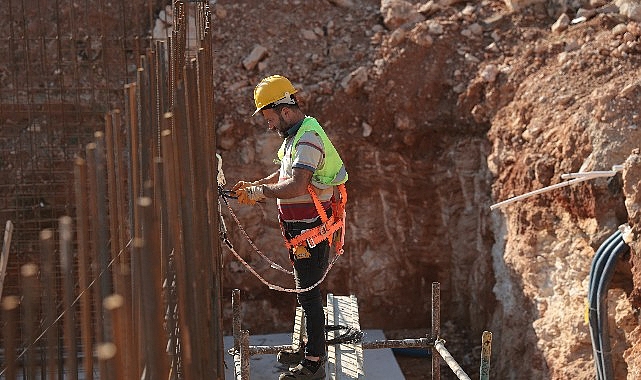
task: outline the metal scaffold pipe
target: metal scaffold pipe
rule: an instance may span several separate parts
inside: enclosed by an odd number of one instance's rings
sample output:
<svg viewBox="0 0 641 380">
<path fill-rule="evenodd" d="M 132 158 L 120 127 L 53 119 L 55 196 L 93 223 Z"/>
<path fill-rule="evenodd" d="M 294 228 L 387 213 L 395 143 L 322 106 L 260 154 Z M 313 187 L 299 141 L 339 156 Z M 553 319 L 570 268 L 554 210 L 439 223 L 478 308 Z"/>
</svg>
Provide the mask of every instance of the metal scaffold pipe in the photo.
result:
<svg viewBox="0 0 641 380">
<path fill-rule="evenodd" d="M 460 366 L 454 359 L 444 345 L 444 341 L 440 339 L 433 344 L 435 348 L 457 377 L 458 379 L 463 380 L 470 380 L 469 376 L 466 374 Z"/>
</svg>

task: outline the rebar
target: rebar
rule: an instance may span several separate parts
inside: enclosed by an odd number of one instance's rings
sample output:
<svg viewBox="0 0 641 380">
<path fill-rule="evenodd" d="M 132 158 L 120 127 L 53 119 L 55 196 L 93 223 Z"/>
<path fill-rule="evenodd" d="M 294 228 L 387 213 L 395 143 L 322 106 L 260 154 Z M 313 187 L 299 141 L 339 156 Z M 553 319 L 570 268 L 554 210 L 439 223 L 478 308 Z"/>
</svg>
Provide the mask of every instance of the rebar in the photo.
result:
<svg viewBox="0 0 641 380">
<path fill-rule="evenodd" d="M 5 372 L 6 378 L 12 380 L 17 378 L 17 359 L 16 355 L 18 324 L 18 316 L 20 301 L 18 296 L 7 296 L 2 299 L 2 316 L 5 323 L 3 329 L 4 343 L 5 363 L 7 367 Z"/>
<path fill-rule="evenodd" d="M 126 75 L 124 90 L 105 96 L 97 89 L 102 85 L 101 76 L 88 76 L 89 88 L 79 88 L 70 97 L 62 88 L 55 93 L 44 92 L 44 106 L 37 108 L 35 91 L 15 92 L 13 103 L 23 96 L 27 103 L 10 110 L 3 103 L 0 113 L 24 112 L 30 120 L 39 112 L 79 123 L 86 121 L 81 117 L 74 119 L 77 110 L 96 109 L 91 115 L 95 118 L 86 131 L 92 131 L 72 143 L 78 151 L 73 166 L 73 200 L 67 216 L 59 219 L 60 239 L 60 266 L 53 265 L 54 225 L 41 230 L 40 268 L 34 264 L 23 265 L 22 342 L 26 378 L 77 378 L 92 379 L 95 373 L 102 379 L 171 379 L 224 378 L 221 284 L 222 259 L 218 235 L 217 191 L 214 163 L 216 140 L 213 107 L 213 62 L 209 4 L 203 2 L 187 5 L 181 1 L 175 1 L 175 32 L 170 41 L 148 44 L 142 39 L 120 40 L 122 48 L 138 55 L 134 79 Z M 73 15 L 70 41 L 57 39 L 54 46 L 59 55 L 51 59 L 46 39 L 24 39 L 18 47 L 29 57 L 39 57 L 41 69 L 49 65 L 66 49 L 73 49 L 74 54 L 93 54 L 102 75 L 110 76 L 121 70 L 108 65 L 116 54 L 112 51 L 88 52 L 93 48 L 105 47 L 111 42 L 104 18 L 96 23 L 101 35 L 81 37 L 79 25 L 90 9 L 71 7 L 67 13 Z M 187 14 L 195 10 L 197 18 L 197 34 L 201 47 L 187 51 Z M 87 69 L 83 62 L 75 61 L 59 69 L 72 71 L 74 80 L 81 80 Z M 27 30 L 29 24 L 23 16 L 23 24 L 10 23 L 11 36 Z M 1 374 L 14 374 L 19 357 L 6 365 Z M 28 83 L 36 83 L 30 61 L 24 77 Z M 97 106 L 80 104 L 84 98 L 105 101 Z M 64 291 L 57 289 L 54 278 L 63 274 Z M 64 345 L 57 346 L 59 331 L 64 331 Z M 5 347 L 10 348 L 14 341 L 4 338 Z M 107 9 L 107 5 L 100 0 L 98 11 Z M 129 71 L 128 59 L 123 59 L 125 71 Z M 20 15 L 27 15 L 23 0 Z M 123 0 L 121 15 L 128 14 Z M 133 0 L 134 7 L 147 0 Z M 57 95 L 61 104 L 51 104 Z M 46 203 L 36 198 L 38 208 Z M 57 31 L 63 27 L 56 17 Z M 127 21 L 123 19 L 123 29 L 129 29 Z M 75 226 L 77 243 L 72 241 Z M 65 180 L 56 178 L 64 188 Z M 72 259 L 77 258 L 77 272 Z M 112 101 L 115 94 L 121 101 Z M 62 319 L 64 328 L 57 326 Z"/>
<path fill-rule="evenodd" d="M 431 336 L 430 338 L 432 342 L 436 342 L 440 337 L 440 283 L 436 282 L 432 282 L 432 297 L 431 301 L 432 311 L 431 332 Z M 438 352 L 432 351 L 431 360 L 432 358 L 432 380 L 440 380 L 440 357 Z"/>
<path fill-rule="evenodd" d="M 93 338 L 91 328 L 91 301 L 89 287 L 90 270 L 89 251 L 89 228 L 88 224 L 86 186 L 87 182 L 86 163 L 83 159 L 78 157 L 75 161 L 74 172 L 74 190 L 76 202 L 77 236 L 78 262 L 78 278 L 79 288 L 83 291 L 80 295 L 80 324 L 82 347 L 83 366 L 86 378 L 89 380 L 93 380 Z"/>
<path fill-rule="evenodd" d="M 60 259 L 61 273 L 63 274 L 64 290 L 63 302 L 65 311 L 64 322 L 64 338 L 66 353 L 66 359 L 65 372 L 70 380 L 78 380 L 78 366 L 77 347 L 75 323 L 74 292 L 74 281 L 75 277 L 73 267 L 72 232 L 72 219 L 68 216 L 59 217 L 60 243 Z"/>
<path fill-rule="evenodd" d="M 9 256 L 12 236 L 13 234 L 13 224 L 9 219 L 6 223 L 5 227 L 2 250 L 0 256 L 0 299 L 2 295 L 4 283 L 6 277 L 7 265 L 9 260 Z"/>
<path fill-rule="evenodd" d="M 480 380 L 489 380 L 490 366 L 491 353 L 492 333 L 488 331 L 484 331 L 482 335 L 481 361 L 480 368 Z"/>
</svg>

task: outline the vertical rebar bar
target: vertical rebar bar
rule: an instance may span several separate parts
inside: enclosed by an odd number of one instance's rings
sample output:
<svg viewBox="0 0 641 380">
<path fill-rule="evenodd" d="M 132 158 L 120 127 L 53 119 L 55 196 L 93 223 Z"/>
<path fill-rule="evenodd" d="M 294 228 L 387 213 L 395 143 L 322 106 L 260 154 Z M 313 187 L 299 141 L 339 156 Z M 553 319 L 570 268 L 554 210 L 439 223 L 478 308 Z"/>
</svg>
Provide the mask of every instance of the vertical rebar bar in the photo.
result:
<svg viewBox="0 0 641 380">
<path fill-rule="evenodd" d="M 125 378 L 138 378 L 137 368 L 139 363 L 137 346 L 138 332 L 134 330 L 133 321 L 131 260 L 127 246 L 128 237 L 127 230 L 131 231 L 131 220 L 127 214 L 126 209 L 127 192 L 126 187 L 128 174 L 125 168 L 125 160 L 128 155 L 122 136 L 122 116 L 120 110 L 113 110 L 112 115 L 112 130 L 114 166 L 114 183 L 109 184 L 115 188 L 115 213 L 113 217 L 118 221 L 117 226 L 118 244 L 117 248 L 118 256 L 115 271 L 120 279 L 120 288 L 115 291 L 124 298 L 121 314 L 122 318 L 120 325 L 123 330 L 124 340 L 118 348 L 123 355 Z"/>
<path fill-rule="evenodd" d="M 25 332 L 25 337 L 24 341 L 26 362 L 26 374 L 28 379 L 35 379 L 37 364 L 36 360 L 37 350 L 37 314 L 39 294 L 39 285 L 37 276 L 38 272 L 38 266 L 32 263 L 21 266 L 21 273 L 23 284 L 23 328 Z"/>
<path fill-rule="evenodd" d="M 93 315 L 96 343 L 105 342 L 103 325 L 102 298 L 102 282 L 100 279 L 101 274 L 100 270 L 101 266 L 99 260 L 97 251 L 99 243 L 98 230 L 103 227 L 98 225 L 97 208 L 98 198 L 97 194 L 96 173 L 96 143 L 89 143 L 86 147 L 86 159 L 87 169 L 86 173 L 88 189 L 87 198 L 87 205 L 89 228 L 89 240 L 88 261 L 92 280 L 93 310 Z M 104 360 L 99 360 L 99 372 L 101 375 L 105 373 Z"/>
<path fill-rule="evenodd" d="M 59 219 L 60 243 L 60 264 L 64 285 L 64 293 L 63 297 L 65 313 L 64 320 L 64 339 L 66 351 L 66 372 L 70 380 L 78 380 L 78 370 L 76 332 L 75 325 L 76 315 L 74 301 L 74 286 L 75 278 L 73 269 L 72 230 L 72 219 L 68 216 L 64 216 Z"/>
<path fill-rule="evenodd" d="M 115 378 L 113 368 L 113 363 L 117 350 L 117 346 L 112 342 L 104 341 L 100 342 L 96 345 L 96 355 L 99 362 L 99 368 L 101 368 L 100 377 L 101 380 L 120 380 Z"/>
<path fill-rule="evenodd" d="M 129 217 L 131 225 L 130 234 L 132 239 L 141 237 L 140 225 L 139 208 L 135 206 L 135 199 L 142 195 L 141 190 L 142 186 L 139 156 L 140 145 L 139 122 L 137 95 L 138 87 L 137 83 L 132 83 L 125 86 L 125 107 L 128 130 L 128 139 L 127 143 L 129 154 Z M 140 296 L 138 280 L 140 276 L 138 274 L 139 268 L 136 264 L 136 258 L 130 255 L 131 286 L 132 290 L 131 299 L 132 310 L 131 311 L 132 325 L 136 331 L 141 322 L 140 315 Z M 139 374 L 143 372 L 141 356 L 144 349 L 137 333 L 134 332 L 132 345 L 135 352 L 135 357 L 139 359 L 135 362 L 136 366 L 135 372 Z M 129 250 L 133 253 L 133 247 Z"/>
<path fill-rule="evenodd" d="M 104 138 L 106 165 L 108 203 L 110 247 L 111 257 L 114 262 L 114 282 L 113 286 L 116 293 L 121 293 L 123 286 L 120 274 L 121 272 L 118 258 L 119 254 L 119 249 L 121 245 L 118 230 L 117 208 L 116 165 L 116 158 L 115 154 L 116 148 L 114 141 L 114 118 L 112 113 L 105 114 L 105 129 Z"/>
<path fill-rule="evenodd" d="M 185 374 L 185 378 L 192 378 L 193 374 L 191 331 L 188 315 L 189 315 L 188 296 L 185 263 L 183 257 L 185 252 L 183 238 L 182 217 L 179 172 L 175 149 L 175 142 L 171 130 L 165 128 L 161 134 L 161 143 L 165 173 L 164 174 L 167 202 L 167 211 L 169 219 L 173 221 L 169 232 L 174 250 L 173 257 L 175 269 L 178 317 L 178 326 L 181 340 L 180 347 L 181 366 Z M 172 113 L 166 113 L 163 118 L 165 127 L 171 125 L 173 117 Z"/>
<path fill-rule="evenodd" d="M 432 305 L 432 314 L 431 339 L 434 343 L 438 340 L 440 335 L 440 282 L 432 282 L 432 297 L 431 301 Z M 432 380 L 440 380 L 440 358 L 439 354 L 437 350 L 432 350 Z"/>
<path fill-rule="evenodd" d="M 113 292 L 112 285 L 112 274 L 109 266 L 110 260 L 108 229 L 109 228 L 107 210 L 107 190 L 106 181 L 107 177 L 106 170 L 105 141 L 105 137 L 103 132 L 99 131 L 94 133 L 95 147 L 94 153 L 95 155 L 95 200 L 96 203 L 95 208 L 97 214 L 94 216 L 97 223 L 94 225 L 96 237 L 94 250 L 97 254 L 99 267 L 100 279 L 100 294 L 101 300 L 105 298 Z M 109 338 L 103 334 L 103 339 L 108 340 Z"/>
<path fill-rule="evenodd" d="M 45 329 L 46 346 L 45 365 L 47 375 L 46 378 L 57 379 L 57 358 L 58 360 L 57 348 L 58 338 L 57 329 L 55 325 L 58 314 L 56 308 L 56 288 L 54 258 L 54 238 L 52 229 L 45 229 L 40 232 L 41 272 L 41 280 L 43 284 L 42 293 L 42 309 L 44 313 L 43 324 L 43 329 Z"/>
<path fill-rule="evenodd" d="M 232 333 L 234 341 L 234 351 L 239 353 L 240 349 L 240 345 L 241 321 L 241 306 L 240 289 L 234 289 L 232 292 L 232 312 L 233 318 Z"/>
<path fill-rule="evenodd" d="M 87 166 L 85 160 L 80 158 L 76 158 L 74 166 L 74 190 L 76 205 L 77 233 L 78 265 L 78 276 L 79 288 L 81 292 L 80 297 L 80 324 L 82 344 L 83 368 L 87 380 L 93 380 L 93 335 L 91 331 L 91 293 L 89 289 L 89 231 L 87 209 L 87 193 L 86 189 L 87 183 Z"/>
<path fill-rule="evenodd" d="M 241 348 L 240 352 L 241 370 L 241 379 L 246 380 L 250 380 L 250 365 L 251 353 L 249 347 L 249 337 L 250 335 L 248 330 L 241 330 Z"/>
<path fill-rule="evenodd" d="M 10 220 L 7 220 L 4 233 L 2 250 L 0 257 L 0 297 L 2 296 L 3 288 L 4 281 L 6 277 L 6 273 L 9 256 L 14 226 Z"/>
<path fill-rule="evenodd" d="M 124 298 L 118 294 L 113 294 L 104 299 L 103 306 L 109 315 L 112 322 L 110 335 L 114 338 L 112 343 L 115 345 L 116 350 L 114 358 L 113 375 L 116 380 L 127 378 L 125 372 L 125 357 L 127 350 L 124 349 L 126 340 L 124 333 L 126 329 L 124 325 L 126 322 L 126 318 L 124 306 Z"/>
<path fill-rule="evenodd" d="M 134 246 L 139 249 L 141 268 L 144 268 L 144 277 L 141 282 L 142 306 L 143 313 L 146 354 L 145 358 L 147 375 L 147 379 L 167 379 L 169 374 L 165 346 L 167 341 L 163 326 L 163 316 L 161 302 L 161 282 L 159 259 L 159 228 L 158 217 L 155 215 L 151 197 L 140 197 L 137 203 L 141 210 L 140 214 L 143 225 L 143 234 L 142 239 L 134 239 Z"/>
<path fill-rule="evenodd" d="M 20 300 L 18 296 L 7 296 L 2 299 L 2 316 L 5 323 L 3 329 L 4 353 L 4 362 L 6 366 L 5 377 L 6 380 L 17 380 L 17 358 L 16 351 L 17 347 L 18 319 Z"/>
<path fill-rule="evenodd" d="M 492 333 L 488 331 L 484 331 L 482 335 L 481 361 L 480 368 L 480 380 L 489 380 L 490 367 L 491 351 L 492 337 Z"/>
</svg>

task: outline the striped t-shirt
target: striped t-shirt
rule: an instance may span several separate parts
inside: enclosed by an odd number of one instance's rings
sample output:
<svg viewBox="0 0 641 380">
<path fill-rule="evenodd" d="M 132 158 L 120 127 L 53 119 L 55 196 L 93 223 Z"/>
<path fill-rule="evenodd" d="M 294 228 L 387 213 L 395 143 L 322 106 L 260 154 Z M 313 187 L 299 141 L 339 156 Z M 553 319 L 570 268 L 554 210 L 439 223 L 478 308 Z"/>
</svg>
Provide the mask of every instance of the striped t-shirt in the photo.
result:
<svg viewBox="0 0 641 380">
<path fill-rule="evenodd" d="M 301 122 L 287 131 L 287 136 L 285 140 L 285 149 L 284 156 L 281 162 L 279 176 L 279 182 L 293 177 L 293 168 L 308 170 L 313 172 L 324 164 L 325 152 L 321 138 L 315 132 L 311 131 L 305 132 L 298 141 L 295 151 L 295 155 L 292 157 L 292 147 L 295 135 L 301 125 Z M 313 222 L 319 217 L 318 213 L 309 193 L 294 198 L 286 199 L 278 199 L 277 202 L 281 220 L 288 222 Z M 317 196 L 326 210 L 330 208 L 330 202 L 333 192 L 333 186 L 319 183 L 312 179 L 312 184 L 316 191 Z"/>
</svg>

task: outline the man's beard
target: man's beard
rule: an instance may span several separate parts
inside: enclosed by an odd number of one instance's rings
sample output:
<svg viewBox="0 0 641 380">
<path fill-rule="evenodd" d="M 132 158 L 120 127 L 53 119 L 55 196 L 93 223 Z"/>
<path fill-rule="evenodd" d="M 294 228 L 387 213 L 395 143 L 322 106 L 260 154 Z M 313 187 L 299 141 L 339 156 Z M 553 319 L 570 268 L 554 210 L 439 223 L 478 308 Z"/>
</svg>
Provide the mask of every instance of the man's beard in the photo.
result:
<svg viewBox="0 0 641 380">
<path fill-rule="evenodd" d="M 279 124 L 280 128 L 277 131 L 278 135 L 283 138 L 284 138 L 288 137 L 286 133 L 293 125 L 294 124 L 290 125 L 283 119 L 282 115 L 279 114 Z"/>
</svg>

